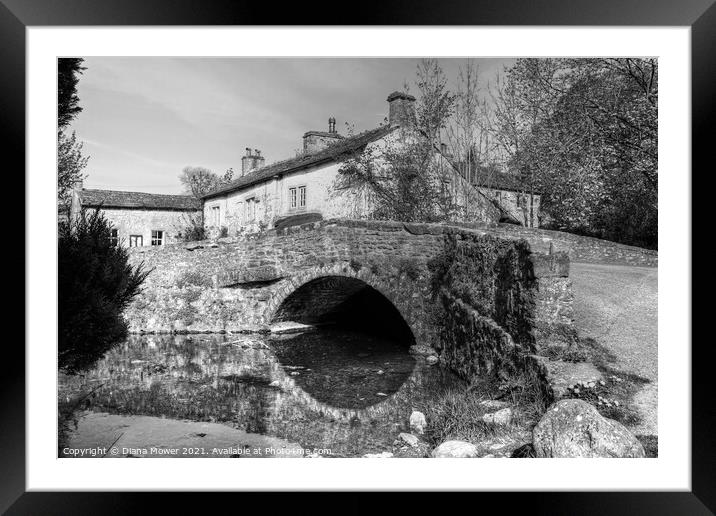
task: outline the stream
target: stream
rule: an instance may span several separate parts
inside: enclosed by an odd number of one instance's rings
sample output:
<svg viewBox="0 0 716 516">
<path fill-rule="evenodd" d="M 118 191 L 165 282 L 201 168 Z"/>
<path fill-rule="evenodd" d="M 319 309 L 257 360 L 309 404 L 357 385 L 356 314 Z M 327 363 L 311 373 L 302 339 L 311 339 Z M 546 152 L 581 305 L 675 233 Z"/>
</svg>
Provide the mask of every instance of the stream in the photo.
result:
<svg viewBox="0 0 716 516">
<path fill-rule="evenodd" d="M 148 457 L 166 456 L 231 457 L 300 456 L 355 457 L 389 451 L 400 432 L 409 432 L 408 421 L 412 410 L 424 411 L 444 390 L 464 387 L 464 383 L 451 372 L 409 354 L 406 347 L 386 338 L 338 328 L 323 328 L 304 332 L 265 335 L 243 334 L 133 335 L 102 357 L 92 368 L 74 376 L 60 374 L 58 403 L 64 422 L 60 432 L 59 457 Z"/>
</svg>

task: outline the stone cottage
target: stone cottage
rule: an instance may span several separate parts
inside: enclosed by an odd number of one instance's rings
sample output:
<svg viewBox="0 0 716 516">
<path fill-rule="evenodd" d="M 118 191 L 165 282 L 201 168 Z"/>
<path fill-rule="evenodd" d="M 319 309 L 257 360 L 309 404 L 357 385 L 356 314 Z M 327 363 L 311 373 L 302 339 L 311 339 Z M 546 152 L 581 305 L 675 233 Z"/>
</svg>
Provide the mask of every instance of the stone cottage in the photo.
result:
<svg viewBox="0 0 716 516">
<path fill-rule="evenodd" d="M 224 233 L 231 235 L 276 227 L 288 219 L 307 221 L 334 218 L 365 218 L 371 211 L 371 199 L 354 191 L 336 189 L 336 183 L 342 163 L 360 153 L 414 138 L 421 138 L 409 122 L 414 115 L 414 96 L 396 91 L 388 96 L 388 124 L 353 136 L 345 137 L 337 133 L 334 118 L 329 118 L 328 131 L 309 131 L 303 135 L 303 152 L 296 157 L 264 166 L 265 157 L 248 147 L 242 161 L 241 177 L 203 196 L 205 228 L 213 235 Z M 501 190 L 470 182 L 458 169 L 447 154 L 436 148 L 435 157 L 437 166 L 445 168 L 448 185 L 458 205 L 463 208 L 466 220 L 473 221 L 524 223 L 517 205 L 504 207 L 502 201 L 510 201 L 515 194 L 512 190 Z"/>
<path fill-rule="evenodd" d="M 481 192 L 500 206 L 503 212 L 502 221 L 509 222 L 527 227 L 540 227 L 540 213 L 541 194 L 537 191 L 526 188 L 517 175 L 502 172 L 493 168 L 478 166 L 473 168 L 470 178 L 471 184 Z"/>
<path fill-rule="evenodd" d="M 334 218 L 366 218 L 372 211 L 372 202 L 366 193 L 349 188 L 337 188 L 338 173 L 345 162 L 367 152 L 380 156 L 381 149 L 424 138 L 410 121 L 415 118 L 415 97 L 396 91 L 388 96 L 388 123 L 356 135 L 344 136 L 336 132 L 336 118 L 329 118 L 327 131 L 308 131 L 303 136 L 302 151 L 295 157 L 266 165 L 266 159 L 259 150 L 248 148 L 242 159 L 241 176 L 197 199 L 186 195 L 161 195 L 145 193 L 77 189 L 73 196 L 72 210 L 100 207 L 115 227 L 113 237 L 129 246 L 160 245 L 181 240 L 186 229 L 199 220 L 209 237 L 255 232 L 290 224 Z M 516 176 L 497 172 L 486 174 L 480 168 L 465 174 L 443 147 L 435 147 L 433 168 L 438 170 L 443 184 L 460 210 L 465 221 L 508 222 L 530 226 L 538 226 L 539 195 L 522 193 Z"/>
<path fill-rule="evenodd" d="M 71 217 L 81 209 L 88 210 L 100 208 L 113 227 L 111 237 L 115 243 L 133 247 L 161 245 L 182 241 L 186 230 L 194 224 L 201 224 L 201 201 L 193 196 L 185 195 L 170 195 L 94 189 L 83 189 L 81 183 L 77 183 L 72 194 Z"/>
</svg>

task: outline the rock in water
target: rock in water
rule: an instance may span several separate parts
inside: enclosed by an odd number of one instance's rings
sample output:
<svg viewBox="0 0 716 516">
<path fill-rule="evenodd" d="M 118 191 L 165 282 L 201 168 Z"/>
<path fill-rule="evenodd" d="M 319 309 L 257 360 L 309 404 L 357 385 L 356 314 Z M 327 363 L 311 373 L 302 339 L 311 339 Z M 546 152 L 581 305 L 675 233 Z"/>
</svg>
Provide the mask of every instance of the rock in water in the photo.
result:
<svg viewBox="0 0 716 516">
<path fill-rule="evenodd" d="M 417 436 L 407 433 L 400 433 L 398 437 L 398 440 L 413 447 L 414 447 L 418 446 L 419 440 Z"/>
<path fill-rule="evenodd" d="M 415 433 L 419 434 L 423 434 L 427 425 L 425 415 L 421 412 L 417 411 L 413 411 L 410 416 L 409 422 L 410 430 Z"/>
<path fill-rule="evenodd" d="M 451 440 L 443 443 L 433 450 L 432 457 L 437 458 L 472 458 L 478 456 L 478 450 L 474 445 L 468 442 L 455 440 Z"/>
<path fill-rule="evenodd" d="M 620 423 L 600 415 L 595 407 L 584 401 L 576 399 L 564 399 L 553 404 L 544 415 L 533 431 L 533 443 L 537 457 L 599 457 L 640 458 L 646 456 L 643 447 L 636 437 Z"/>
</svg>

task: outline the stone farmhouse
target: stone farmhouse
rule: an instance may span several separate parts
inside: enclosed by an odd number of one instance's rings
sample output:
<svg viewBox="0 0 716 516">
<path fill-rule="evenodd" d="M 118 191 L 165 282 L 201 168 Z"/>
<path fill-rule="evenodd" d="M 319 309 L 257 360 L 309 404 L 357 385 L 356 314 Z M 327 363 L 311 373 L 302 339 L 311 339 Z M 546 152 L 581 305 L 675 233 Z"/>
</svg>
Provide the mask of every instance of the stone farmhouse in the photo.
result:
<svg viewBox="0 0 716 516">
<path fill-rule="evenodd" d="M 388 96 L 388 123 L 356 135 L 344 136 L 337 133 L 335 118 L 330 117 L 327 131 L 309 131 L 304 134 L 302 151 L 295 157 L 266 165 L 266 159 L 259 150 L 248 148 L 242 159 L 241 176 L 198 199 L 184 195 L 161 195 L 145 193 L 82 189 L 81 185 L 74 191 L 71 211 L 100 207 L 115 227 L 113 237 L 130 246 L 160 245 L 180 241 L 191 222 L 201 218 L 206 234 L 211 237 L 252 233 L 289 224 L 336 218 L 368 218 L 371 212 L 372 201 L 366 194 L 349 188 L 337 188 L 340 167 L 347 161 L 368 151 L 380 156 L 381 148 L 422 137 L 409 121 L 415 116 L 415 98 L 405 93 L 395 92 Z M 539 194 L 523 193 L 516 176 L 493 171 L 488 175 L 482 170 L 473 170 L 467 178 L 444 148 L 435 148 L 435 164 L 446 187 L 459 207 L 465 222 L 507 222 L 532 227 L 539 226 Z"/>
</svg>

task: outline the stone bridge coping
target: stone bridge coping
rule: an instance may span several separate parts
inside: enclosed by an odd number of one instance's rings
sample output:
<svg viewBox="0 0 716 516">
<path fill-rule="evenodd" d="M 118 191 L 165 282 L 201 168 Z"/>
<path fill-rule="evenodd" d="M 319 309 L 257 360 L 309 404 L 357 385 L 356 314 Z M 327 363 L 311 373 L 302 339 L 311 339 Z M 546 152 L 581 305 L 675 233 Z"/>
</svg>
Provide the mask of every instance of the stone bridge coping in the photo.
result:
<svg viewBox="0 0 716 516">
<path fill-rule="evenodd" d="M 249 234 L 232 237 L 225 237 L 185 243 L 175 243 L 153 248 L 139 247 L 128 249 L 133 253 L 141 253 L 149 251 L 158 251 L 162 248 L 171 248 L 184 247 L 188 250 L 216 247 L 223 245 L 262 240 L 268 238 L 294 234 L 306 231 L 317 230 L 329 227 L 339 227 L 356 228 L 387 232 L 399 232 L 404 231 L 412 235 L 471 234 L 481 236 L 486 235 L 513 240 L 528 240 L 520 235 L 512 235 L 503 231 L 509 231 L 504 225 L 488 224 L 478 224 L 474 227 L 452 224 L 405 222 L 386 220 L 343 219 L 329 219 L 278 229 L 272 229 L 263 233 Z M 532 230 L 529 228 L 522 228 L 524 230 Z"/>
<path fill-rule="evenodd" d="M 582 257 L 589 261 L 589 247 L 597 249 L 594 253 L 597 257 L 604 255 L 608 264 L 610 259 L 638 265 L 656 266 L 659 251 L 639 248 L 599 239 L 555 231 L 532 228 L 517 227 L 513 225 L 481 223 L 466 224 L 417 223 L 386 220 L 343 219 L 329 219 L 280 229 L 273 229 L 261 234 L 250 234 L 182 244 L 171 244 L 157 248 L 132 248 L 129 253 L 150 253 L 161 252 L 162 247 L 173 248 L 182 247 L 189 251 L 235 245 L 245 242 L 260 242 L 273 238 L 332 228 L 352 228 L 385 233 L 405 233 L 416 236 L 427 235 L 447 235 L 488 237 L 516 241 L 523 241 L 528 244 L 537 265 L 536 270 L 538 275 L 547 275 L 568 276 L 569 256 L 575 256 L 575 261 L 580 261 L 579 256 L 580 251 L 575 255 L 575 248 L 583 247 L 588 250 Z M 554 256 L 547 261 L 538 255 L 547 255 Z M 264 278 L 256 278 L 260 281 Z"/>
<path fill-rule="evenodd" d="M 638 252 L 648 256 L 658 257 L 658 251 L 595 238 L 557 231 L 525 227 L 502 223 L 427 223 L 358 219 L 333 218 L 279 229 L 272 229 L 260 234 L 252 234 L 186 243 L 167 244 L 165 247 L 203 248 L 217 245 L 237 243 L 299 233 L 305 231 L 317 230 L 328 227 L 338 227 L 359 228 L 387 232 L 397 232 L 404 231 L 413 235 L 469 234 L 480 235 L 487 235 L 514 240 L 525 240 L 534 248 L 537 242 L 549 249 L 549 244 L 565 245 L 559 239 L 578 239 L 605 247 L 609 247 Z M 138 253 L 147 252 L 148 248 L 130 248 L 130 252 Z M 533 249 L 534 253 L 542 250 Z"/>
</svg>

